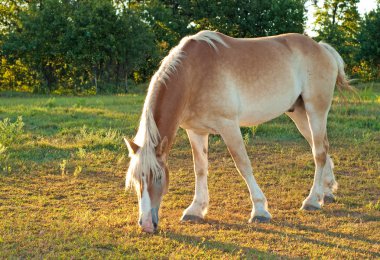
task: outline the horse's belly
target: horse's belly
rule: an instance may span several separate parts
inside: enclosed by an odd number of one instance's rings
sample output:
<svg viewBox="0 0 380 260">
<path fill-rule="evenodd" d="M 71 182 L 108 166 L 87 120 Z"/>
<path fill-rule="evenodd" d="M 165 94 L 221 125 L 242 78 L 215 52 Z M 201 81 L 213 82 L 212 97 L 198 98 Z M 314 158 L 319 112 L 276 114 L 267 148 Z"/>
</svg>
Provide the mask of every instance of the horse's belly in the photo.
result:
<svg viewBox="0 0 380 260">
<path fill-rule="evenodd" d="M 257 125 L 266 122 L 275 118 L 279 116 L 289 110 L 297 99 L 299 95 L 298 91 L 293 91 L 285 95 L 276 95 L 268 96 L 264 99 L 250 98 L 249 94 L 241 97 L 241 109 L 239 118 L 239 122 L 241 126 L 248 126 Z"/>
</svg>

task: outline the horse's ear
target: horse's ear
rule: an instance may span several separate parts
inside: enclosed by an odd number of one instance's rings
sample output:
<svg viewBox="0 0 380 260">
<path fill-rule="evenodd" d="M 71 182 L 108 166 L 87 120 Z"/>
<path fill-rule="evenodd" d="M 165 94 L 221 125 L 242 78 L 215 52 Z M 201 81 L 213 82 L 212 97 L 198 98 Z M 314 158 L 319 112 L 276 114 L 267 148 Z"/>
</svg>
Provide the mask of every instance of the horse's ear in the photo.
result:
<svg viewBox="0 0 380 260">
<path fill-rule="evenodd" d="M 140 148 L 139 146 L 132 141 L 127 139 L 127 138 L 124 137 L 124 140 L 128 148 L 129 154 L 129 156 L 131 156 L 137 153 L 137 152 Z"/>
<path fill-rule="evenodd" d="M 165 136 L 156 148 L 156 155 L 160 157 L 164 157 L 165 154 L 164 154 L 167 149 L 168 143 L 168 138 Z"/>
</svg>

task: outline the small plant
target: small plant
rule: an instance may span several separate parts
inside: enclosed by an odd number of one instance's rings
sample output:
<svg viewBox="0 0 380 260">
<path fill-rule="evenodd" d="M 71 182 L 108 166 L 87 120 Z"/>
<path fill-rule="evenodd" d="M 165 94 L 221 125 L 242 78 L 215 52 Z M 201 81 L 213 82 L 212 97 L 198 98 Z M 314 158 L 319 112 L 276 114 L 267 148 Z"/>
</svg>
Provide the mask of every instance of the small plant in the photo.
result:
<svg viewBox="0 0 380 260">
<path fill-rule="evenodd" d="M 80 133 L 77 137 L 77 140 L 86 143 L 84 144 L 99 145 L 117 145 L 119 144 L 120 136 L 119 132 L 116 130 L 111 130 L 113 129 L 95 131 L 89 130 L 85 125 L 80 129 Z"/>
<path fill-rule="evenodd" d="M 255 126 L 251 127 L 240 127 L 243 138 L 245 144 L 248 145 L 253 138 L 256 134 L 259 126 Z"/>
<path fill-rule="evenodd" d="M 71 153 L 70 158 L 67 160 L 62 160 L 62 161 L 59 165 L 60 170 L 62 177 L 67 176 L 71 173 L 71 169 L 75 168 L 72 175 L 75 177 L 78 177 L 86 166 L 86 161 L 87 153 L 85 149 L 81 148 L 79 148 L 77 152 Z"/>
<path fill-rule="evenodd" d="M 9 164 L 9 154 L 7 152 L 7 148 L 3 145 L 0 142 L 0 171 L 4 172 L 5 173 L 10 173 L 11 169 L 11 166 Z"/>
<path fill-rule="evenodd" d="M 0 121 L 0 143 L 7 147 L 11 145 L 15 142 L 19 142 L 19 138 L 23 133 L 23 131 L 24 123 L 21 116 L 19 116 L 16 121 L 12 123 L 9 118 L 5 118 L 4 120 Z"/>
<path fill-rule="evenodd" d="M 82 171 L 82 166 L 78 165 L 78 167 L 77 165 L 74 171 L 73 174 L 74 177 L 78 177 Z"/>
<path fill-rule="evenodd" d="M 56 102 L 55 98 L 50 98 L 46 101 L 45 106 L 51 108 L 52 108 L 56 106 Z"/>
<path fill-rule="evenodd" d="M 82 172 L 82 170 L 85 165 L 86 160 L 85 159 L 87 155 L 86 150 L 82 148 L 79 148 L 75 156 L 77 160 L 78 158 L 79 163 L 75 168 L 74 172 L 73 173 L 74 177 L 78 177 Z"/>
<path fill-rule="evenodd" d="M 375 210 L 380 211 L 380 200 L 376 201 L 378 202 L 371 202 L 365 206 L 367 207 L 367 208 Z"/>
<path fill-rule="evenodd" d="M 10 161 L 10 153 L 8 148 L 12 145 L 19 142 L 20 137 L 23 133 L 24 124 L 21 116 L 19 116 L 16 121 L 12 123 L 9 118 L 5 118 L 4 120 L 0 121 L 0 172 L 10 173 L 12 169 Z"/>
<path fill-rule="evenodd" d="M 68 174 L 67 170 L 66 169 L 67 164 L 67 160 L 63 160 L 60 164 L 60 169 L 62 177 L 63 177 Z"/>
<path fill-rule="evenodd" d="M 82 148 L 79 148 L 76 154 L 78 158 L 78 159 L 83 160 L 86 156 L 86 150 Z"/>
</svg>

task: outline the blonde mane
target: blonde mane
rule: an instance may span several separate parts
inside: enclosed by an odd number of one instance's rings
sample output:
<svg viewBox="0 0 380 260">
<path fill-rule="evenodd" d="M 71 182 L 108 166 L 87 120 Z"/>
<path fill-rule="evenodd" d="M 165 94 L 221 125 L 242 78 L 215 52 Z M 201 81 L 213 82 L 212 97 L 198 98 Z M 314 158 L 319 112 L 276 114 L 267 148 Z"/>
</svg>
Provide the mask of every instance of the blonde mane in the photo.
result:
<svg viewBox="0 0 380 260">
<path fill-rule="evenodd" d="M 220 35 L 213 31 L 203 31 L 191 36 L 187 36 L 182 39 L 179 44 L 172 49 L 169 53 L 162 61 L 160 67 L 153 77 L 151 82 L 158 80 L 160 83 L 165 84 L 166 80 L 169 79 L 172 74 L 176 72 L 177 68 L 181 63 L 181 59 L 185 58 L 185 54 L 182 50 L 184 45 L 191 40 L 199 41 L 203 41 L 207 43 L 216 51 L 219 51 L 215 43 L 215 42 L 220 44 L 228 48 L 228 46 L 223 40 Z"/>
<path fill-rule="evenodd" d="M 127 173 L 126 184 L 127 188 L 135 184 L 136 189 L 137 188 L 144 173 L 152 173 L 154 181 L 165 178 L 164 170 L 157 160 L 155 150 L 161 139 L 157 126 L 154 120 L 153 109 L 155 105 L 157 93 L 157 89 L 163 85 L 166 85 L 166 82 L 172 74 L 176 72 L 178 67 L 181 63 L 181 60 L 185 58 L 185 54 L 182 47 L 190 40 L 203 41 L 207 43 L 216 51 L 218 51 L 215 42 L 221 44 L 226 47 L 229 47 L 216 32 L 208 31 L 202 31 L 195 35 L 184 37 L 177 46 L 172 49 L 167 56 L 163 59 L 159 68 L 152 78 L 148 90 L 147 96 L 145 100 L 138 130 L 134 141 L 140 148 L 138 152 L 131 159 L 129 168 Z"/>
</svg>

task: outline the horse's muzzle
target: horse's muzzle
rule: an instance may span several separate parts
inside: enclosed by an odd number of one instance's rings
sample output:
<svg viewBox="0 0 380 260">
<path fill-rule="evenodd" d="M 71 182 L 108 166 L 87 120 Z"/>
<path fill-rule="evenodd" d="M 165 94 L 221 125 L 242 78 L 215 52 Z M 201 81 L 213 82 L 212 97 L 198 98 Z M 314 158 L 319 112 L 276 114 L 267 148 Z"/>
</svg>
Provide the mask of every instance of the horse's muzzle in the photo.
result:
<svg viewBox="0 0 380 260">
<path fill-rule="evenodd" d="M 152 233 L 157 231 L 159 218 L 158 215 L 159 208 L 158 207 L 156 208 L 152 208 L 147 220 L 143 221 L 140 215 L 139 224 L 141 227 L 143 232 Z"/>
<path fill-rule="evenodd" d="M 157 207 L 158 208 L 153 208 L 151 209 L 152 221 L 154 229 L 154 231 L 157 231 L 159 219 L 158 214 L 159 208 Z"/>
</svg>

